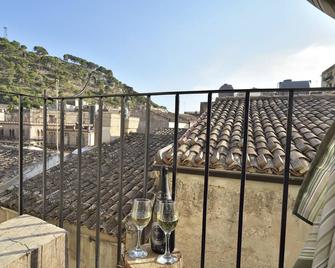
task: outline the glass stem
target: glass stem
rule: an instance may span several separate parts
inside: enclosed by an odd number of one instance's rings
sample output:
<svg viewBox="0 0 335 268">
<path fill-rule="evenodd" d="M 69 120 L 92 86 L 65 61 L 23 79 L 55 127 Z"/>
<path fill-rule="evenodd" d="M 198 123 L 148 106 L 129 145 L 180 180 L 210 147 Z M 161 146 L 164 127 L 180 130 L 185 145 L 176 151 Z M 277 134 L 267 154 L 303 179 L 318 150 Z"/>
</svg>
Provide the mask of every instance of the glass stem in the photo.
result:
<svg viewBox="0 0 335 268">
<path fill-rule="evenodd" d="M 141 238 L 142 230 L 143 229 L 139 228 L 137 230 L 137 242 L 136 249 L 139 250 L 141 245 Z"/>
<path fill-rule="evenodd" d="M 170 236 L 170 232 L 166 232 L 168 233 L 165 233 L 165 237 L 166 241 L 165 246 L 165 253 L 164 255 L 168 257 L 171 255 L 170 250 L 169 244 Z"/>
</svg>

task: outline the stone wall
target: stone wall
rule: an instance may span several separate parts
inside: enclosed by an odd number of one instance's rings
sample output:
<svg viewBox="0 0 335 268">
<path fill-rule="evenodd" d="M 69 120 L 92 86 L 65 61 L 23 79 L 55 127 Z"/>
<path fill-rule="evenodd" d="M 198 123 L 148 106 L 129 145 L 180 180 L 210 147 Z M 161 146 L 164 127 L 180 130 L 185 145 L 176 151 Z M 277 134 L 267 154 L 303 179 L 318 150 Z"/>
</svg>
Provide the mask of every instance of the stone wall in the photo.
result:
<svg viewBox="0 0 335 268">
<path fill-rule="evenodd" d="M 274 183 L 251 181 L 247 181 L 245 192 L 244 225 L 243 234 L 242 267 L 272 268 L 278 266 L 280 232 L 282 185 Z M 236 179 L 210 177 L 209 182 L 207 224 L 206 263 L 206 268 L 231 267 L 236 267 L 236 252 L 240 182 Z M 178 173 L 177 178 L 177 196 L 180 218 L 176 233 L 176 246 L 183 254 L 185 267 L 199 267 L 201 247 L 202 210 L 203 200 L 203 176 Z M 292 267 L 298 255 L 310 228 L 311 227 L 292 215 L 292 210 L 299 187 L 290 185 L 289 194 L 285 267 Z"/>
<path fill-rule="evenodd" d="M 81 228 L 81 268 L 90 268 L 95 267 L 95 230 L 90 230 L 83 225 Z M 103 268 L 116 267 L 117 242 L 116 237 L 100 232 L 100 267 Z M 70 268 L 75 267 L 76 251 L 76 225 L 64 221 L 64 229 L 68 231 L 69 266 Z M 0 207 L 0 223 L 17 216 L 17 213 L 11 210 L 4 208 Z M 57 222 L 52 220 L 48 220 L 48 222 L 57 225 Z"/>
</svg>

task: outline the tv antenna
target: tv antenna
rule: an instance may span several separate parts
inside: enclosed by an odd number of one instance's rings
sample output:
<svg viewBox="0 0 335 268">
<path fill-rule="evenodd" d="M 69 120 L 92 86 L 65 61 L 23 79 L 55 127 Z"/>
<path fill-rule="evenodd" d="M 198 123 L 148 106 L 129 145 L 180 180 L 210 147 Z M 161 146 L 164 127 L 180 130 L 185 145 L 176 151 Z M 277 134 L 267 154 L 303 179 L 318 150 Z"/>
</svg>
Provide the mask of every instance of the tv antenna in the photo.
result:
<svg viewBox="0 0 335 268">
<path fill-rule="evenodd" d="M 5 26 L 3 27 L 4 33 L 4 38 L 8 39 L 7 38 L 7 32 L 8 28 Z"/>
</svg>

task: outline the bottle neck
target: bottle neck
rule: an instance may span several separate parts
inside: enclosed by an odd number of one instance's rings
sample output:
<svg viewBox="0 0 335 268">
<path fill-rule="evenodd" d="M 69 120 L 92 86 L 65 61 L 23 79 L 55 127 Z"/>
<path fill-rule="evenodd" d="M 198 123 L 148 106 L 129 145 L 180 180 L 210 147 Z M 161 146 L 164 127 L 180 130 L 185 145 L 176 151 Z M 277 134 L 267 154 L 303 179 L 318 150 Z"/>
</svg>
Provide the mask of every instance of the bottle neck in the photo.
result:
<svg viewBox="0 0 335 268">
<path fill-rule="evenodd" d="M 172 199 L 171 194 L 169 189 L 169 185 L 167 173 L 167 168 L 162 166 L 161 173 L 160 183 L 157 195 L 157 199 L 162 200 L 170 200 Z"/>
</svg>

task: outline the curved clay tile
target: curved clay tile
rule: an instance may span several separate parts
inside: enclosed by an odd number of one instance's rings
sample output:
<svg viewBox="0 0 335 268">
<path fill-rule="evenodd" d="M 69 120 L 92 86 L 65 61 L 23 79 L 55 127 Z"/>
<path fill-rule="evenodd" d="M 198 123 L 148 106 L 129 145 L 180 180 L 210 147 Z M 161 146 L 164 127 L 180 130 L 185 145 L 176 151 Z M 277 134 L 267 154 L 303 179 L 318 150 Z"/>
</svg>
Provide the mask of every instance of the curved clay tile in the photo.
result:
<svg viewBox="0 0 335 268">
<path fill-rule="evenodd" d="M 249 155 L 252 156 L 250 155 L 257 156 L 256 150 L 252 147 L 249 147 L 248 145 L 247 151 L 248 155 Z"/>
<path fill-rule="evenodd" d="M 315 135 L 319 136 L 321 134 L 325 132 L 320 128 L 318 127 L 316 127 L 312 129 L 312 131 Z"/>
<path fill-rule="evenodd" d="M 202 149 L 200 145 L 196 144 L 195 144 L 189 149 L 191 153 L 192 152 L 193 152 L 197 154 L 201 152 L 199 151 L 202 151 Z"/>
<path fill-rule="evenodd" d="M 194 159 L 194 166 L 200 166 L 204 165 L 205 161 L 204 156 L 206 155 L 202 152 L 199 153 L 199 155 L 198 153 Z"/>
<path fill-rule="evenodd" d="M 222 147 L 229 148 L 229 144 L 228 139 L 224 139 L 222 138 L 219 142 L 217 146 L 218 147 Z"/>
<path fill-rule="evenodd" d="M 220 146 L 222 147 L 218 147 L 218 151 L 220 154 L 227 155 L 228 151 L 229 151 L 228 148 L 229 147 Z"/>
<path fill-rule="evenodd" d="M 204 141 L 206 141 L 206 133 L 203 132 L 203 133 L 198 136 L 199 141 L 201 139 Z"/>
<path fill-rule="evenodd" d="M 259 154 L 257 158 L 258 168 L 262 170 L 263 169 L 265 168 L 267 164 L 267 160 L 265 156 L 262 154 L 260 156 Z"/>
<path fill-rule="evenodd" d="M 178 147 L 178 152 L 180 152 L 185 153 L 189 148 L 189 146 L 185 144 L 182 145 Z"/>
<path fill-rule="evenodd" d="M 267 144 L 264 142 L 260 142 L 256 143 L 256 149 L 258 150 L 262 148 L 267 148 Z"/>
<path fill-rule="evenodd" d="M 273 159 L 273 164 L 277 171 L 279 171 L 276 173 L 281 173 L 284 169 L 284 157 L 283 159 L 280 155 L 276 154 Z"/>
<path fill-rule="evenodd" d="M 172 162 L 173 160 L 173 152 L 172 148 L 170 149 L 164 153 L 163 154 L 163 159 L 162 159 L 164 163 L 168 163 L 167 164 Z"/>
<path fill-rule="evenodd" d="M 308 171 L 309 167 L 309 162 L 307 161 L 303 158 L 296 158 L 298 159 L 291 160 L 290 164 L 291 164 L 292 169 L 295 174 L 299 176 L 303 175 Z"/>
<path fill-rule="evenodd" d="M 215 166 L 218 162 L 219 164 L 220 158 L 220 154 L 217 150 L 216 152 L 214 152 L 212 156 L 210 158 L 210 162 L 211 166 Z"/>
<path fill-rule="evenodd" d="M 264 155 L 266 157 L 272 157 L 272 153 L 266 148 L 261 148 L 258 150 L 258 154 Z"/>
<path fill-rule="evenodd" d="M 236 154 L 238 154 L 240 158 L 242 156 L 242 152 L 240 148 L 238 147 L 234 147 L 230 149 L 230 152 L 235 155 Z"/>
<path fill-rule="evenodd" d="M 264 136 L 262 135 L 258 135 L 260 136 L 255 137 L 255 140 L 256 144 L 259 143 L 266 143 L 267 142 Z M 257 145 L 256 146 L 257 148 Z"/>
<path fill-rule="evenodd" d="M 237 135 L 232 135 L 231 140 L 231 142 L 238 142 L 242 139 L 241 138 L 240 134 L 235 134 Z"/>
<path fill-rule="evenodd" d="M 186 166 L 194 166 L 194 158 L 195 158 L 197 154 L 194 152 L 190 152 L 190 154 L 183 160 L 182 164 Z"/>
<path fill-rule="evenodd" d="M 313 138 L 309 140 L 309 142 L 314 148 L 318 147 L 321 143 L 321 141 L 317 138 Z"/>
</svg>

